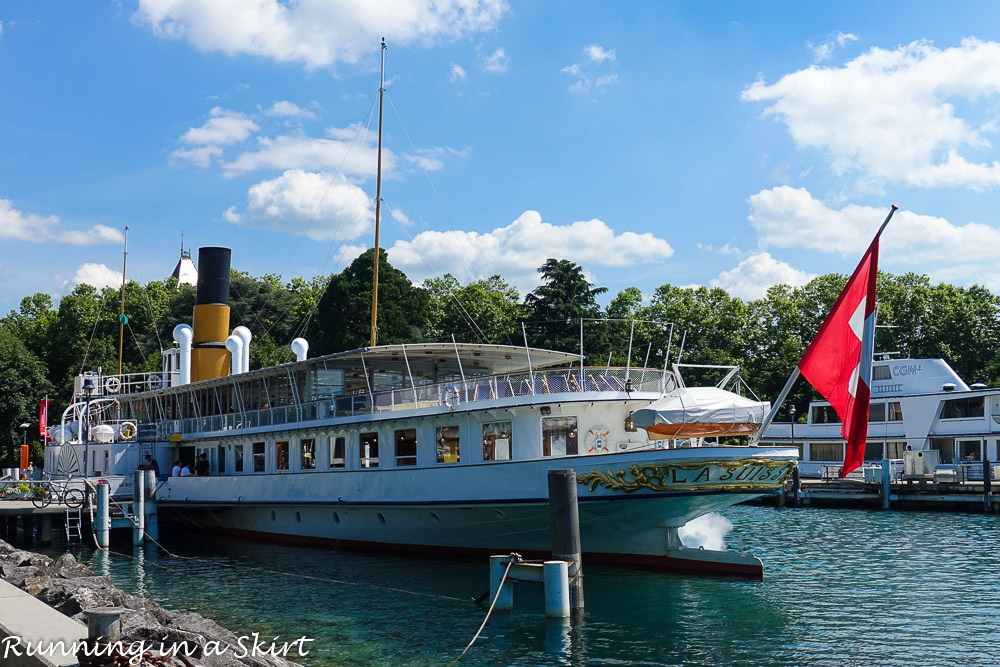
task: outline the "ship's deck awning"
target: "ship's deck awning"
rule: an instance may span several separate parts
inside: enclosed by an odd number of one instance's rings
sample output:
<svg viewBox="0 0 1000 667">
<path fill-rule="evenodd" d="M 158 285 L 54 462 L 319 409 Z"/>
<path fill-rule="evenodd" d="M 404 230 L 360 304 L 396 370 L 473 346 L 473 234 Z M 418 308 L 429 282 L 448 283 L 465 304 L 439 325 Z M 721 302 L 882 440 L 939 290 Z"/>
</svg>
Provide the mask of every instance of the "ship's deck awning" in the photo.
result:
<svg viewBox="0 0 1000 667">
<path fill-rule="evenodd" d="M 457 370 L 459 357 L 464 369 L 484 368 L 495 374 L 512 373 L 528 370 L 530 354 L 530 368 L 544 368 L 565 364 L 579 363 L 580 357 L 576 354 L 541 349 L 498 345 L 435 343 L 422 344 L 392 345 L 364 348 L 313 358 L 311 362 L 338 369 L 355 369 L 363 367 L 375 370 L 406 369 L 407 362 L 413 373 L 423 373 L 435 368 L 453 367 Z"/>
</svg>

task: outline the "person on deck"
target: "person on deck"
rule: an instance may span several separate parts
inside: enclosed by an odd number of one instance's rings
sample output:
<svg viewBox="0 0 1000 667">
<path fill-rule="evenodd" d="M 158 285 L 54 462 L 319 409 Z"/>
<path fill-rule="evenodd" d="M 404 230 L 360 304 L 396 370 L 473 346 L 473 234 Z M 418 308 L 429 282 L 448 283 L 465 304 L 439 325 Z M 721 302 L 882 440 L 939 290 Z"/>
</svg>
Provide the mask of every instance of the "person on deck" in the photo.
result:
<svg viewBox="0 0 1000 667">
<path fill-rule="evenodd" d="M 210 473 L 210 468 L 206 453 L 202 453 L 196 461 L 195 464 L 195 473 L 199 476 L 208 476 Z"/>
<path fill-rule="evenodd" d="M 181 460 L 176 460 L 172 470 L 171 477 L 181 477 Z"/>
<path fill-rule="evenodd" d="M 148 465 L 151 465 L 154 472 L 154 477 L 159 479 L 160 471 L 158 461 L 151 456 L 148 452 L 145 456 L 145 460 Z"/>
<path fill-rule="evenodd" d="M 192 473 L 190 467 L 186 464 L 185 463 L 181 469 L 180 474 L 181 477 L 191 476 Z"/>
</svg>

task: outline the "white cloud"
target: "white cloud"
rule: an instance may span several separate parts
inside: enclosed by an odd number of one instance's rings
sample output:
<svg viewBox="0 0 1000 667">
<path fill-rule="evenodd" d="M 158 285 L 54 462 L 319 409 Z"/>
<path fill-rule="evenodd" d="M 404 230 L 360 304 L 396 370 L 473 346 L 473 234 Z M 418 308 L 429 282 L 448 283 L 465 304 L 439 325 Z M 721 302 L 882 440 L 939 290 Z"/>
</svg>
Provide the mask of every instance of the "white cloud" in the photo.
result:
<svg viewBox="0 0 1000 667">
<path fill-rule="evenodd" d="M 571 93 L 584 94 L 593 90 L 598 92 L 612 84 L 618 83 L 618 75 L 614 73 L 602 73 L 602 66 L 606 63 L 615 63 L 615 49 L 607 50 L 598 45 L 589 45 L 583 48 L 584 61 L 566 66 L 561 69 L 561 73 L 570 75 L 576 79 L 568 88 Z"/>
<path fill-rule="evenodd" d="M 450 81 L 454 83 L 465 80 L 466 76 L 466 70 L 459 65 L 452 62 L 450 70 Z"/>
<path fill-rule="evenodd" d="M 434 147 L 427 149 L 417 149 L 416 154 L 403 156 L 409 161 L 417 165 L 427 171 L 439 170 L 444 168 L 444 158 L 453 157 L 463 158 L 467 156 L 471 149 L 469 147 L 459 150 L 449 147 Z"/>
<path fill-rule="evenodd" d="M 875 48 L 840 67 L 812 67 L 785 75 L 773 85 L 760 80 L 743 90 L 742 100 L 771 103 L 763 113 L 784 122 L 799 148 L 815 148 L 828 152 L 835 174 L 858 173 L 860 187 L 877 190 L 883 183 L 898 182 L 920 187 L 958 186 L 979 189 L 1000 185 L 1000 165 L 986 136 L 997 130 L 996 104 L 1000 90 L 1000 43 L 969 38 L 956 47 L 940 49 L 923 40 L 891 50 Z"/>
<path fill-rule="evenodd" d="M 784 262 L 776 260 L 767 251 L 752 255 L 730 270 L 721 272 L 718 277 L 710 281 L 710 286 L 723 288 L 732 295 L 745 300 L 762 299 L 772 285 L 785 284 L 797 287 L 804 285 L 817 276 L 816 275 L 801 271 Z"/>
<path fill-rule="evenodd" d="M 757 232 L 761 246 L 806 248 L 821 252 L 860 257 L 871 241 L 888 212 L 888 207 L 878 208 L 849 204 L 837 210 L 814 198 L 807 190 L 782 186 L 764 190 L 750 197 L 751 212 L 748 219 Z M 995 263 L 996 248 L 1000 246 L 1000 229 L 982 223 L 970 222 L 964 225 L 956 225 L 943 218 L 901 210 L 895 214 L 880 243 L 883 261 L 912 270 L 919 263 L 937 263 L 949 266 L 957 266 L 983 262 Z"/>
<path fill-rule="evenodd" d="M 828 36 L 827 40 L 823 43 L 816 46 L 808 42 L 808 46 L 813 52 L 815 62 L 821 62 L 829 59 L 835 50 L 844 47 L 850 42 L 857 41 L 857 36 L 851 33 L 846 33 L 839 31 Z"/>
<path fill-rule="evenodd" d="M 84 263 L 78 267 L 72 279 L 66 282 L 64 286 L 74 287 L 83 284 L 89 285 L 99 289 L 107 287 L 118 287 L 122 284 L 123 276 L 121 272 L 112 269 L 103 264 L 95 263 Z"/>
<path fill-rule="evenodd" d="M 448 272 L 463 280 L 499 273 L 523 291 L 531 290 L 538 284 L 537 267 L 550 257 L 565 258 L 588 267 L 631 267 L 637 264 L 660 261 L 671 257 L 675 251 L 666 241 L 648 233 L 625 232 L 617 234 L 603 221 L 595 219 L 560 226 L 544 222 L 538 212 L 529 210 L 509 225 L 484 233 L 469 231 L 424 231 L 409 241 L 398 241 L 387 251 L 392 265 L 403 270 L 416 282 Z"/>
<path fill-rule="evenodd" d="M 60 221 L 56 215 L 42 216 L 21 211 L 13 207 L 10 199 L 0 199 L 0 238 L 16 239 L 34 242 L 45 242 L 52 241 L 78 245 L 93 245 L 105 243 L 119 243 L 123 241 L 123 234 L 119 230 L 103 225 L 97 224 L 86 230 L 70 230 L 60 229 Z"/>
<path fill-rule="evenodd" d="M 296 169 L 285 171 L 280 177 L 258 183 L 249 188 L 247 195 L 247 208 L 242 212 L 231 207 L 222 213 L 224 219 L 240 226 L 275 230 L 297 235 L 304 233 L 308 238 L 319 241 L 347 240 L 372 228 L 374 217 L 371 197 L 360 187 L 341 176 L 334 177 L 328 173 L 313 173 Z"/>
<path fill-rule="evenodd" d="M 201 146 L 217 145 L 226 145 L 243 141 L 252 133 L 260 129 L 254 121 L 244 114 L 219 107 L 214 107 L 210 112 L 211 118 L 202 126 L 198 128 L 191 128 L 179 138 L 185 143 Z"/>
<path fill-rule="evenodd" d="M 474 33 L 493 30 L 508 7 L 504 0 L 391 0 L 384 2 L 326 2 L 306 1 L 290 3 L 277 0 L 213 0 L 209 2 L 194 0 L 141 0 L 132 20 L 150 26 L 155 34 L 164 38 L 185 39 L 200 51 L 220 51 L 230 55 L 249 54 L 271 58 L 280 62 L 301 62 L 310 68 L 356 62 L 365 57 L 375 58 L 379 38 L 390 35 L 391 45 L 428 45 L 442 41 L 465 38 Z"/>
<path fill-rule="evenodd" d="M 311 118 L 315 118 L 315 114 L 308 110 L 300 107 L 294 103 L 289 101 L 279 101 L 272 104 L 269 108 L 264 111 L 265 115 L 272 117 L 288 117 Z"/>
<path fill-rule="evenodd" d="M 484 58 L 482 68 L 486 72 L 501 73 L 507 71 L 509 64 L 509 58 L 507 57 L 503 48 L 497 48 L 494 53 Z"/>
<path fill-rule="evenodd" d="M 4 26 L 2 21 L 0 21 L 0 36 L 1 38 L 3 34 L 3 30 Z"/>
<path fill-rule="evenodd" d="M 390 214 L 394 221 L 403 226 L 406 227 L 412 226 L 412 222 L 408 216 L 402 210 L 396 209 L 391 209 Z"/>
<path fill-rule="evenodd" d="M 374 175 L 377 167 L 377 149 L 372 143 L 374 137 L 370 136 L 368 142 L 363 144 L 360 140 L 351 145 L 357 129 L 330 128 L 328 132 L 334 139 L 313 138 L 302 135 L 283 135 L 272 138 L 259 136 L 257 150 L 244 152 L 233 160 L 224 164 L 224 172 L 230 176 L 262 169 L 296 169 L 311 170 L 340 168 L 342 173 L 360 175 Z M 396 158 L 392 151 L 383 148 L 383 173 L 390 172 L 395 168 Z"/>
<path fill-rule="evenodd" d="M 594 62 L 601 63 L 607 60 L 615 60 L 616 58 L 615 53 L 616 49 L 605 50 L 604 48 L 598 45 L 589 45 L 583 49 L 585 56 Z"/>
<path fill-rule="evenodd" d="M 210 166 L 212 159 L 221 157 L 223 150 L 220 146 L 204 146 L 190 149 L 178 149 L 172 152 L 170 156 L 172 160 L 183 160 L 188 161 L 201 168 L 206 168 Z"/>
<path fill-rule="evenodd" d="M 709 244 L 704 244 L 700 243 L 696 243 L 696 247 L 701 250 L 726 255 L 741 255 L 745 252 L 738 247 L 727 244 L 722 246 L 717 246 Z"/>
</svg>

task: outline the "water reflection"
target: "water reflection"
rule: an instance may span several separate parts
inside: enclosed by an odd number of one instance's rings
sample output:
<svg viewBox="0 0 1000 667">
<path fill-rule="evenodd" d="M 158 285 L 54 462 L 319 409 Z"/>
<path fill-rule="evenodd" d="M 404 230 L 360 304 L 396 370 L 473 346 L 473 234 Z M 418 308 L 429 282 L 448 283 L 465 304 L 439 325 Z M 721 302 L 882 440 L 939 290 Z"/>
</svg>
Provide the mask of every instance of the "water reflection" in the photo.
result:
<svg viewBox="0 0 1000 667">
<path fill-rule="evenodd" d="M 1000 610 L 995 590 L 997 517 L 983 515 L 737 507 L 724 512 L 735 527 L 728 540 L 731 549 L 753 551 L 765 561 L 765 582 L 675 576 L 585 564 L 587 610 L 570 623 L 546 620 L 541 586 L 518 586 L 514 613 L 496 614 L 461 664 L 531 665 L 632 664 L 716 665 L 721 664 L 995 664 L 1000 662 L 1000 633 L 993 622 Z M 168 552 L 150 546 L 124 555 L 85 551 L 80 555 L 98 574 L 110 574 L 120 586 L 146 594 L 172 609 L 197 611 L 242 634 L 253 632 L 287 641 L 306 635 L 316 639 L 306 665 L 371 664 L 439 665 L 457 657 L 478 628 L 486 611 L 470 601 L 489 586 L 487 560 L 450 560 L 306 549 L 164 531 L 161 540 Z"/>
</svg>

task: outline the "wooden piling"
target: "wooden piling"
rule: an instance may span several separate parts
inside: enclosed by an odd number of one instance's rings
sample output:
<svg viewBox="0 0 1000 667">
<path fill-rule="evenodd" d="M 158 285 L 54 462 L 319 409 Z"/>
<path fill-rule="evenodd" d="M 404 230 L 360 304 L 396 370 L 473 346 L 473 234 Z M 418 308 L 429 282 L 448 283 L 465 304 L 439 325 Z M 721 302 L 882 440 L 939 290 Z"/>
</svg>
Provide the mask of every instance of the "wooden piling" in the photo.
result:
<svg viewBox="0 0 1000 667">
<path fill-rule="evenodd" d="M 563 560 L 569 562 L 570 591 L 570 605 L 572 609 L 583 609 L 584 603 L 582 575 L 581 544 L 580 538 L 576 472 L 571 469 L 548 470 L 548 484 L 552 549 L 553 560 Z"/>
</svg>

